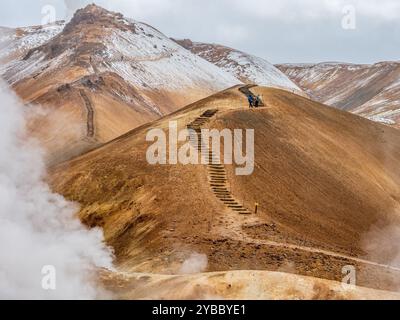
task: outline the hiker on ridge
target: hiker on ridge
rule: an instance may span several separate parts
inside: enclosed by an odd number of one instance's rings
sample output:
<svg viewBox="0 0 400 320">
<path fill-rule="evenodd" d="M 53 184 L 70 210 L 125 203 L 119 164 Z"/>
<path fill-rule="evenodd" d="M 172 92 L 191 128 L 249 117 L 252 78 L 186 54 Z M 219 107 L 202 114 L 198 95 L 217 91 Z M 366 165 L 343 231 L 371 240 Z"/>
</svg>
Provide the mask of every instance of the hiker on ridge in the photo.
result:
<svg viewBox="0 0 400 320">
<path fill-rule="evenodd" d="M 252 108 L 253 107 L 254 99 L 252 95 L 248 95 L 249 107 L 250 108 Z"/>
<path fill-rule="evenodd" d="M 261 104 L 262 100 L 261 102 L 261 98 L 260 95 L 257 95 L 255 102 L 255 107 L 258 108 Z"/>
</svg>

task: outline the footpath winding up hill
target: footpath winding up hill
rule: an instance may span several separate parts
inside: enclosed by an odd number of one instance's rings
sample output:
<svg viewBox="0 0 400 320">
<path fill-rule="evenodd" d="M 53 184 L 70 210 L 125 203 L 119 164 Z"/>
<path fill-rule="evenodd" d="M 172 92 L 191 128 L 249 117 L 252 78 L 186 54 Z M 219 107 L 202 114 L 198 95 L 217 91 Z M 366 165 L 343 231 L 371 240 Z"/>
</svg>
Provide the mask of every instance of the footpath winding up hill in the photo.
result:
<svg viewBox="0 0 400 320">
<path fill-rule="evenodd" d="M 103 226 L 107 241 L 115 249 L 118 268 L 126 272 L 179 273 L 182 263 L 194 253 L 205 254 L 208 260 L 206 271 L 264 270 L 279 271 L 337 281 L 343 279 L 342 268 L 351 264 L 357 268 L 358 285 L 376 289 L 391 290 L 397 288 L 398 269 L 387 266 L 396 265 L 397 251 L 389 242 L 397 237 L 392 231 L 399 224 L 400 133 L 396 130 L 339 110 L 334 109 L 282 90 L 257 87 L 251 89 L 254 94 L 263 94 L 266 107 L 255 110 L 246 110 L 246 99 L 237 86 L 193 104 L 167 117 L 134 130 L 102 147 L 52 169 L 49 180 L 56 191 L 81 204 L 80 217 L 88 226 Z M 167 129 L 170 120 L 176 120 L 180 129 L 196 124 L 203 128 L 255 129 L 255 172 L 249 176 L 236 176 L 233 165 L 224 165 L 208 168 L 204 165 L 149 165 L 146 159 L 146 152 L 150 144 L 145 138 L 149 128 Z M 260 204 L 258 214 L 243 214 L 241 207 L 220 200 L 226 197 L 252 213 L 256 202 Z"/>
<path fill-rule="evenodd" d="M 111 12 L 94 5 L 90 5 L 82 9 L 78 10 L 70 22 L 66 24 L 62 22 L 48 26 L 0 30 L 0 74 L 9 83 L 24 102 L 41 106 L 30 126 L 32 134 L 40 139 L 48 152 L 49 162 L 56 163 L 111 140 L 138 126 L 157 119 L 193 102 L 219 91 L 240 83 L 238 79 L 203 59 L 189 52 L 157 30 L 146 24 L 127 19 L 120 14 Z"/>
<path fill-rule="evenodd" d="M 53 190 L 80 204 L 79 218 L 89 227 L 102 227 L 108 244 L 114 248 L 116 272 L 100 271 L 103 284 L 123 298 L 395 298 L 400 284 L 399 240 L 400 220 L 400 131 L 386 125 L 399 125 L 398 63 L 384 63 L 368 66 L 334 64 L 278 66 L 287 76 L 263 59 L 223 46 L 170 39 L 154 28 L 93 5 L 77 11 L 69 23 L 60 22 L 45 26 L 13 29 L 0 28 L 0 74 L 31 109 L 29 125 L 30 134 L 40 139 L 47 152 L 50 170 L 48 180 Z M 151 165 L 146 157 L 150 144 L 145 138 L 150 129 L 162 129 L 168 137 L 171 121 L 176 121 L 179 129 L 191 130 L 186 142 L 213 163 L 193 165 L 173 164 Z M 246 176 L 236 176 L 237 166 L 221 163 L 225 156 L 220 156 L 199 138 L 200 131 L 207 128 L 227 131 L 253 129 L 255 134 L 254 172 Z M 349 292 L 339 283 L 350 266 L 357 271 L 357 289 Z M 246 96 L 250 93 L 263 97 L 263 108 L 249 109 Z M 376 123 L 345 111 L 350 111 L 384 124 Z"/>
</svg>

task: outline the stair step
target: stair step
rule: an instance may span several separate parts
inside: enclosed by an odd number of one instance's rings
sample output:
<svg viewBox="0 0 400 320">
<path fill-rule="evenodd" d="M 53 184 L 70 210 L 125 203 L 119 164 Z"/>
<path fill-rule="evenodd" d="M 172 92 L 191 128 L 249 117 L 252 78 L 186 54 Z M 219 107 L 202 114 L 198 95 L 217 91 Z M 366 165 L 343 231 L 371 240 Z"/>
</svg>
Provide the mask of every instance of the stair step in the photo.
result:
<svg viewBox="0 0 400 320">
<path fill-rule="evenodd" d="M 186 126 L 187 128 L 196 132 L 189 135 L 189 142 L 197 146 L 198 151 L 205 160 L 208 161 L 207 165 L 208 165 L 210 180 L 210 185 L 215 196 L 229 208 L 240 214 L 252 214 L 249 210 L 245 208 L 236 201 L 226 185 L 227 181 L 227 175 L 225 170 L 225 166 L 221 163 L 221 159 L 209 148 L 209 146 L 204 144 L 201 136 L 202 126 L 208 122 L 218 111 L 214 109 L 205 111 L 201 116 L 194 119 L 193 122 Z"/>
<path fill-rule="evenodd" d="M 237 210 L 233 209 L 233 211 L 240 212 L 245 212 L 249 214 L 251 214 L 251 213 L 248 209 L 244 208 L 245 209 L 235 209 Z"/>
</svg>

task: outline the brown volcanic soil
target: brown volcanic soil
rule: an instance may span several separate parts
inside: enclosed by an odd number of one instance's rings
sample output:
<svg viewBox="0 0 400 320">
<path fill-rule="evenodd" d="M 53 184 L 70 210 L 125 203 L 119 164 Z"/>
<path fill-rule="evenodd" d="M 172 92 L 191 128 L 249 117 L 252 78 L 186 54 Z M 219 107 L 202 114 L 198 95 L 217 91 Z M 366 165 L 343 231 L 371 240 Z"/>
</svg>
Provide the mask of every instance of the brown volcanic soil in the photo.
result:
<svg viewBox="0 0 400 320">
<path fill-rule="evenodd" d="M 351 264 L 357 267 L 358 285 L 387 290 L 398 289 L 398 271 L 379 265 L 392 263 L 398 252 L 393 247 L 367 252 L 368 244 L 373 243 L 379 248 L 380 235 L 386 234 L 385 226 L 398 224 L 399 188 L 400 132 L 347 113 L 333 109 L 296 95 L 276 89 L 254 88 L 254 92 L 263 94 L 266 109 L 246 110 L 246 99 L 235 87 L 198 102 L 172 115 L 133 131 L 102 147 L 52 169 L 49 178 L 54 190 L 81 204 L 80 218 L 91 227 L 100 226 L 104 228 L 107 242 L 115 248 L 117 266 L 123 271 L 150 272 L 173 274 L 178 272 L 182 263 L 194 252 L 206 254 L 209 262 L 207 271 L 256 270 L 282 271 L 332 280 L 342 280 L 342 267 Z M 255 151 L 256 167 L 253 175 L 245 177 L 233 176 L 233 166 L 226 166 L 232 193 L 249 208 L 253 208 L 256 201 L 260 204 L 259 214 L 241 216 L 227 208 L 214 195 L 209 186 L 206 166 L 177 165 L 149 166 L 145 154 L 149 143 L 144 140 L 149 128 L 168 128 L 168 120 L 177 120 L 181 129 L 207 110 L 216 108 L 220 110 L 208 126 L 215 128 L 255 128 Z M 369 231 L 375 227 L 374 239 Z"/>
<path fill-rule="evenodd" d="M 216 91 L 213 81 L 207 84 L 191 84 L 191 78 L 186 84 L 180 83 L 183 89 L 170 89 L 160 86 L 151 89 L 146 82 L 141 86 L 137 86 L 123 77 L 111 68 L 103 70 L 109 61 L 104 57 L 107 47 L 104 42 L 116 30 L 137 34 L 136 27 L 141 25 L 135 23 L 127 24 L 121 14 L 110 12 L 95 5 L 91 5 L 77 11 L 72 19 L 65 27 L 63 31 L 43 44 L 28 51 L 23 58 L 18 58 L 4 74 L 4 78 L 10 83 L 17 94 L 25 102 L 46 110 L 31 115 L 32 119 L 28 131 L 42 143 L 47 155 L 47 160 L 50 165 L 64 161 L 109 141 L 135 128 L 175 111 L 181 107 L 207 96 Z M 33 68 L 43 60 L 46 64 L 29 76 L 24 76 L 25 71 Z M 140 79 L 141 72 L 145 73 L 145 70 L 138 69 L 134 75 Z M 142 57 L 144 62 L 149 61 L 155 57 Z M 125 57 L 121 57 L 127 64 L 132 63 Z M 92 129 L 87 131 L 89 125 Z M 146 35 L 150 38 L 155 36 Z"/>
<path fill-rule="evenodd" d="M 399 300 L 400 294 L 396 293 L 360 287 L 355 288 L 344 286 L 340 283 L 332 281 L 280 272 L 260 271 L 246 271 L 239 271 L 204 273 L 189 275 L 130 274 L 106 273 L 102 275 L 103 284 L 113 293 L 115 298 L 122 299 L 128 299 L 191 300 L 211 300 L 216 299 L 221 300 L 225 299 L 234 300 L 341 300 Z"/>
</svg>

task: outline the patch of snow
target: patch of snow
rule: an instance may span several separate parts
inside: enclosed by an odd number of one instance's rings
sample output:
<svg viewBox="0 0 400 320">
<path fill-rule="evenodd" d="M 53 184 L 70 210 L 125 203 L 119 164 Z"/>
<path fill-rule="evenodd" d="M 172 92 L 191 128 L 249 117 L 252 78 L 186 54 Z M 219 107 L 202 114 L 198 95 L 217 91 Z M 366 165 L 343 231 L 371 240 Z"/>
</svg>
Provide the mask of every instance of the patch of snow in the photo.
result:
<svg viewBox="0 0 400 320">
<path fill-rule="evenodd" d="M 220 63 L 221 68 L 230 73 L 237 76 L 245 77 L 254 83 L 263 86 L 267 86 L 283 88 L 299 91 L 302 90 L 297 86 L 285 75 L 275 67 L 264 59 L 237 51 L 230 52 L 225 61 Z"/>
<path fill-rule="evenodd" d="M 30 50 L 34 48 L 42 45 L 58 34 L 62 31 L 65 25 L 63 22 L 56 22 L 58 23 L 50 24 L 38 27 L 28 27 L 16 29 L 12 29 L 12 33 L 8 32 L 2 37 L 0 33 L 0 44 L 3 40 L 3 45 L 0 46 L 0 59 L 5 59 L 10 56 L 19 56 L 20 58 Z"/>
<path fill-rule="evenodd" d="M 39 74 L 45 70 L 54 70 L 62 65 L 63 61 L 68 58 L 68 56 L 72 54 L 71 50 L 67 50 L 66 52 L 54 59 L 50 60 L 46 60 L 44 54 L 39 52 L 34 53 L 29 59 L 25 60 L 21 60 L 13 61 L 4 72 L 4 77 L 9 84 L 12 85 L 25 78 L 29 77 L 33 77 Z M 12 69 L 12 74 L 10 75 L 6 72 L 10 69 Z M 4 70 L 0 70 L 0 72 Z"/>
<path fill-rule="evenodd" d="M 395 125 L 396 123 L 395 121 L 390 119 L 384 118 L 381 116 L 373 116 L 369 117 L 366 117 L 370 120 L 376 122 L 385 124 L 390 125 Z"/>
<path fill-rule="evenodd" d="M 107 49 L 103 54 L 102 60 L 102 64 L 99 68 L 100 71 L 112 71 L 118 74 L 133 85 L 144 88 L 177 90 L 188 87 L 203 87 L 216 90 L 221 90 L 241 83 L 238 79 L 205 60 L 191 53 L 183 48 L 155 29 L 145 24 L 139 23 L 135 23 L 135 33 L 127 31 L 122 31 L 118 29 L 113 29 L 105 42 Z"/>
</svg>

